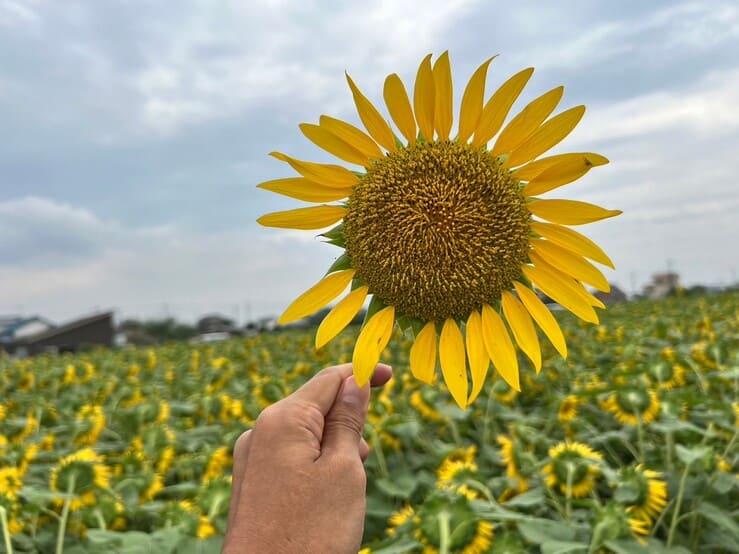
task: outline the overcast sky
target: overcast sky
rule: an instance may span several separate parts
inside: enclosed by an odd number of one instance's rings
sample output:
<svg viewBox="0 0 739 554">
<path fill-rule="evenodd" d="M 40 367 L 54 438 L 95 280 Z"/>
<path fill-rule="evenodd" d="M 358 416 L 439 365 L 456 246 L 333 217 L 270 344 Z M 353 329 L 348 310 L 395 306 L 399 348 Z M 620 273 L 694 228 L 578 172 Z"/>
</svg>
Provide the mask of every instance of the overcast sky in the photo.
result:
<svg viewBox="0 0 739 554">
<path fill-rule="evenodd" d="M 169 314 L 191 320 L 204 312 L 221 312 L 241 319 L 274 314 L 321 276 L 339 250 L 321 242 L 310 232 L 288 232 L 258 227 L 254 220 L 265 212 L 298 206 L 295 202 L 255 188 L 261 181 L 293 175 L 286 165 L 267 156 L 275 149 L 303 159 L 329 160 L 302 136 L 297 126 L 326 114 L 358 122 L 343 74 L 346 69 L 370 98 L 380 103 L 384 76 L 395 71 L 409 84 L 423 55 L 450 50 L 457 97 L 474 69 L 489 56 L 499 54 L 488 75 L 489 91 L 519 69 L 532 65 L 537 69 L 518 105 L 560 84 L 566 85 L 561 110 L 584 102 L 588 109 L 583 121 L 557 151 L 596 151 L 612 160 L 558 195 L 625 211 L 622 216 L 579 229 L 602 245 L 618 266 L 606 276 L 629 292 L 647 282 L 651 273 L 673 267 L 686 283 L 727 284 L 737 279 L 739 242 L 739 9 L 736 1 L 532 1 L 451 0 L 338 2 L 295 0 L 246 1 L 0 0 L 0 313 L 39 313 L 59 322 L 97 309 L 114 308 L 119 316 L 157 317 Z"/>
</svg>

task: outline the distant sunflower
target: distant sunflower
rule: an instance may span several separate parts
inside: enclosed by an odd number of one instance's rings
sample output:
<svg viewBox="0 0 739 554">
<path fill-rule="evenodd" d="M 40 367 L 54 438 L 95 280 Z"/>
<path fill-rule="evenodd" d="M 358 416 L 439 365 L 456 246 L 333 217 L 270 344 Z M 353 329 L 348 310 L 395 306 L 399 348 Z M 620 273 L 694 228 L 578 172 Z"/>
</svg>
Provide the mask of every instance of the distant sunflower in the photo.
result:
<svg viewBox="0 0 739 554">
<path fill-rule="evenodd" d="M 602 407 L 613 415 L 621 424 L 626 425 L 637 426 L 640 420 L 643 423 L 650 423 L 655 420 L 659 413 L 660 407 L 659 399 L 654 391 L 644 389 L 643 387 L 633 385 L 620 388 L 612 394 L 601 403 Z"/>
<path fill-rule="evenodd" d="M 463 409 L 480 394 L 491 362 L 513 389 L 520 390 L 519 369 L 514 340 L 539 372 L 541 365 L 541 352 L 535 321 L 562 356 L 567 357 L 566 343 L 558 324 L 534 290 L 536 288 L 587 322 L 599 323 L 594 307 L 605 306 L 585 289 L 582 282 L 608 292 L 608 280 L 586 258 L 613 268 L 612 262 L 596 244 L 567 226 L 595 222 L 621 213 L 578 201 L 537 197 L 575 180 L 608 160 L 599 154 L 580 152 L 538 158 L 566 137 L 583 117 L 585 106 L 576 106 L 549 118 L 562 97 L 563 87 L 556 87 L 535 99 L 505 125 L 506 117 L 534 71 L 531 67 L 515 74 L 484 102 L 488 59 L 474 72 L 462 96 L 457 135 L 451 139 L 453 100 L 451 66 L 446 51 L 432 64 L 430 54 L 420 63 L 411 99 L 397 73 L 386 77 L 383 94 L 388 111 L 401 136 L 395 134 L 383 116 L 347 75 L 358 114 L 367 132 L 343 121 L 323 115 L 317 124 L 299 125 L 306 138 L 344 162 L 362 168 L 359 172 L 340 165 L 305 162 L 274 151 L 272 156 L 290 165 L 300 175 L 261 183 L 260 188 L 319 205 L 266 214 L 257 221 L 270 227 L 311 230 L 337 225 L 322 236 L 345 251 L 329 269 L 325 277 L 294 301 L 278 320 L 283 324 L 306 317 L 335 300 L 350 286 L 352 290 L 325 316 L 316 334 L 316 348 L 324 346 L 351 322 L 371 294 L 372 300 L 353 353 L 354 377 L 364 386 L 389 341 L 395 322 L 416 334 L 410 354 L 410 370 L 418 380 L 433 384 L 438 353 L 443 377 L 454 400 Z M 465 353 L 471 376 L 469 384 Z"/>
<path fill-rule="evenodd" d="M 566 441 L 558 444 L 550 449 L 549 454 L 552 461 L 544 467 L 543 471 L 546 477 L 547 486 L 558 490 L 564 495 L 568 495 L 568 488 L 572 497 L 579 498 L 584 497 L 595 488 L 596 478 L 600 474 L 599 463 L 602 459 L 601 455 L 583 443 Z"/>
<path fill-rule="evenodd" d="M 635 493 L 635 497 L 629 504 L 628 508 L 629 514 L 638 520 L 649 524 L 656 519 L 668 503 L 668 489 L 661 473 L 647 469 L 640 464 L 634 468 L 626 468 L 623 472 L 623 483 L 632 487 Z"/>
<path fill-rule="evenodd" d="M 61 459 L 51 472 L 50 487 L 52 491 L 73 495 L 70 505 L 71 510 L 75 511 L 89 505 L 94 505 L 97 501 L 97 491 L 110 489 L 110 469 L 104 463 L 103 457 L 97 454 L 90 448 L 83 448 Z M 58 505 L 64 504 L 60 498 L 54 501 Z"/>
</svg>

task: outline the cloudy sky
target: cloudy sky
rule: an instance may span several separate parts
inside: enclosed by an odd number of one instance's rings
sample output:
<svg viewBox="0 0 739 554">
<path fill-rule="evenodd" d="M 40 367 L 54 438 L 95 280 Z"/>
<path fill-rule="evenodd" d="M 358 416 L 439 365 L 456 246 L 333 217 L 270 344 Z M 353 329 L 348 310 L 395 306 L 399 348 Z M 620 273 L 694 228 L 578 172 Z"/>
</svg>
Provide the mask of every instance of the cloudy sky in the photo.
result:
<svg viewBox="0 0 739 554">
<path fill-rule="evenodd" d="M 219 311 L 243 319 L 276 313 L 320 276 L 338 251 L 308 233 L 259 228 L 254 219 L 268 211 L 296 207 L 294 202 L 254 188 L 260 181 L 291 176 L 284 165 L 266 155 L 276 149 L 302 159 L 326 160 L 296 127 L 326 114 L 358 122 L 342 72 L 347 70 L 370 99 L 380 102 L 384 76 L 395 71 L 408 83 L 424 55 L 450 50 L 457 95 L 475 68 L 490 55 L 500 54 L 489 71 L 488 91 L 529 64 L 537 68 L 518 106 L 559 84 L 566 85 L 561 109 L 583 103 L 589 108 L 583 121 L 563 144 L 561 151 L 594 151 L 607 155 L 612 164 L 595 170 L 560 195 L 624 210 L 621 217 L 580 228 L 609 252 L 618 268 L 607 276 L 629 292 L 641 286 L 653 272 L 673 267 L 687 283 L 728 284 L 739 272 L 739 57 L 739 9 L 735 1 L 533 1 L 445 0 L 340 2 L 295 0 L 180 0 L 176 2 L 137 0 L 0 0 L 0 313 L 39 313 L 60 321 L 97 309 L 115 308 L 118 315 L 154 317 L 170 314 L 190 320 L 205 312 Z"/>
</svg>

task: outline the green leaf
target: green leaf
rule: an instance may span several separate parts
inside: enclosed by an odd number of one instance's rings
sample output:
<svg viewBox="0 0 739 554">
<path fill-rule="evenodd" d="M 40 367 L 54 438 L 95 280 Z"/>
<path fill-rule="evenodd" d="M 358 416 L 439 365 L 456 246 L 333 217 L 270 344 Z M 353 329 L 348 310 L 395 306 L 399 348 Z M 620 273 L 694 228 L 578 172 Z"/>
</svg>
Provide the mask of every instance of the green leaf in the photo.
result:
<svg viewBox="0 0 739 554">
<path fill-rule="evenodd" d="M 541 519 L 523 521 L 517 524 L 519 532 L 528 541 L 535 544 L 541 544 L 552 541 L 573 541 L 576 536 L 575 530 L 571 527 L 563 523 Z"/>
<path fill-rule="evenodd" d="M 722 471 L 719 471 L 715 479 L 711 484 L 711 487 L 717 492 L 723 495 L 728 493 L 735 487 L 739 487 L 739 479 L 731 473 L 726 473 Z"/>
<path fill-rule="evenodd" d="M 516 496 L 505 502 L 506 507 L 521 508 L 527 508 L 544 504 L 545 500 L 545 496 L 542 489 L 533 489 Z"/>
<path fill-rule="evenodd" d="M 686 465 L 690 465 L 707 455 L 710 455 L 711 449 L 704 446 L 698 446 L 691 448 L 687 448 L 679 444 L 675 446 L 676 453 L 679 459 Z"/>
<path fill-rule="evenodd" d="M 417 487 L 418 481 L 414 475 L 405 473 L 407 474 L 397 474 L 387 478 L 381 478 L 375 481 L 378 488 L 384 493 L 390 496 L 406 499 L 408 499 Z"/>
<path fill-rule="evenodd" d="M 728 515 L 727 511 L 716 506 L 708 502 L 701 502 L 697 511 L 701 516 L 717 525 L 719 528 L 735 537 L 739 544 L 739 525 L 736 521 Z"/>
<path fill-rule="evenodd" d="M 541 544 L 541 554 L 555 554 L 580 553 L 587 552 L 588 545 L 583 543 L 577 542 L 548 541 Z"/>
<path fill-rule="evenodd" d="M 320 236 L 327 238 L 327 243 L 343 248 L 345 247 L 344 228 L 343 222 L 337 225 L 325 233 L 321 234 Z"/>
</svg>

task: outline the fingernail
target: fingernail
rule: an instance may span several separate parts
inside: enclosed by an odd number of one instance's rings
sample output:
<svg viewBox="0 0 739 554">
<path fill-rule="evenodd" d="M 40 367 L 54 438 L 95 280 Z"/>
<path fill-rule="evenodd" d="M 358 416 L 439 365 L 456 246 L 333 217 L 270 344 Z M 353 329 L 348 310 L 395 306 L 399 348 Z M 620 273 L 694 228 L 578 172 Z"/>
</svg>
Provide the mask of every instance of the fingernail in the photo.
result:
<svg viewBox="0 0 739 554">
<path fill-rule="evenodd" d="M 357 384 L 354 377 L 348 377 L 344 382 L 341 393 L 341 401 L 353 404 L 362 404 L 364 400 L 363 397 L 363 391 Z"/>
</svg>

